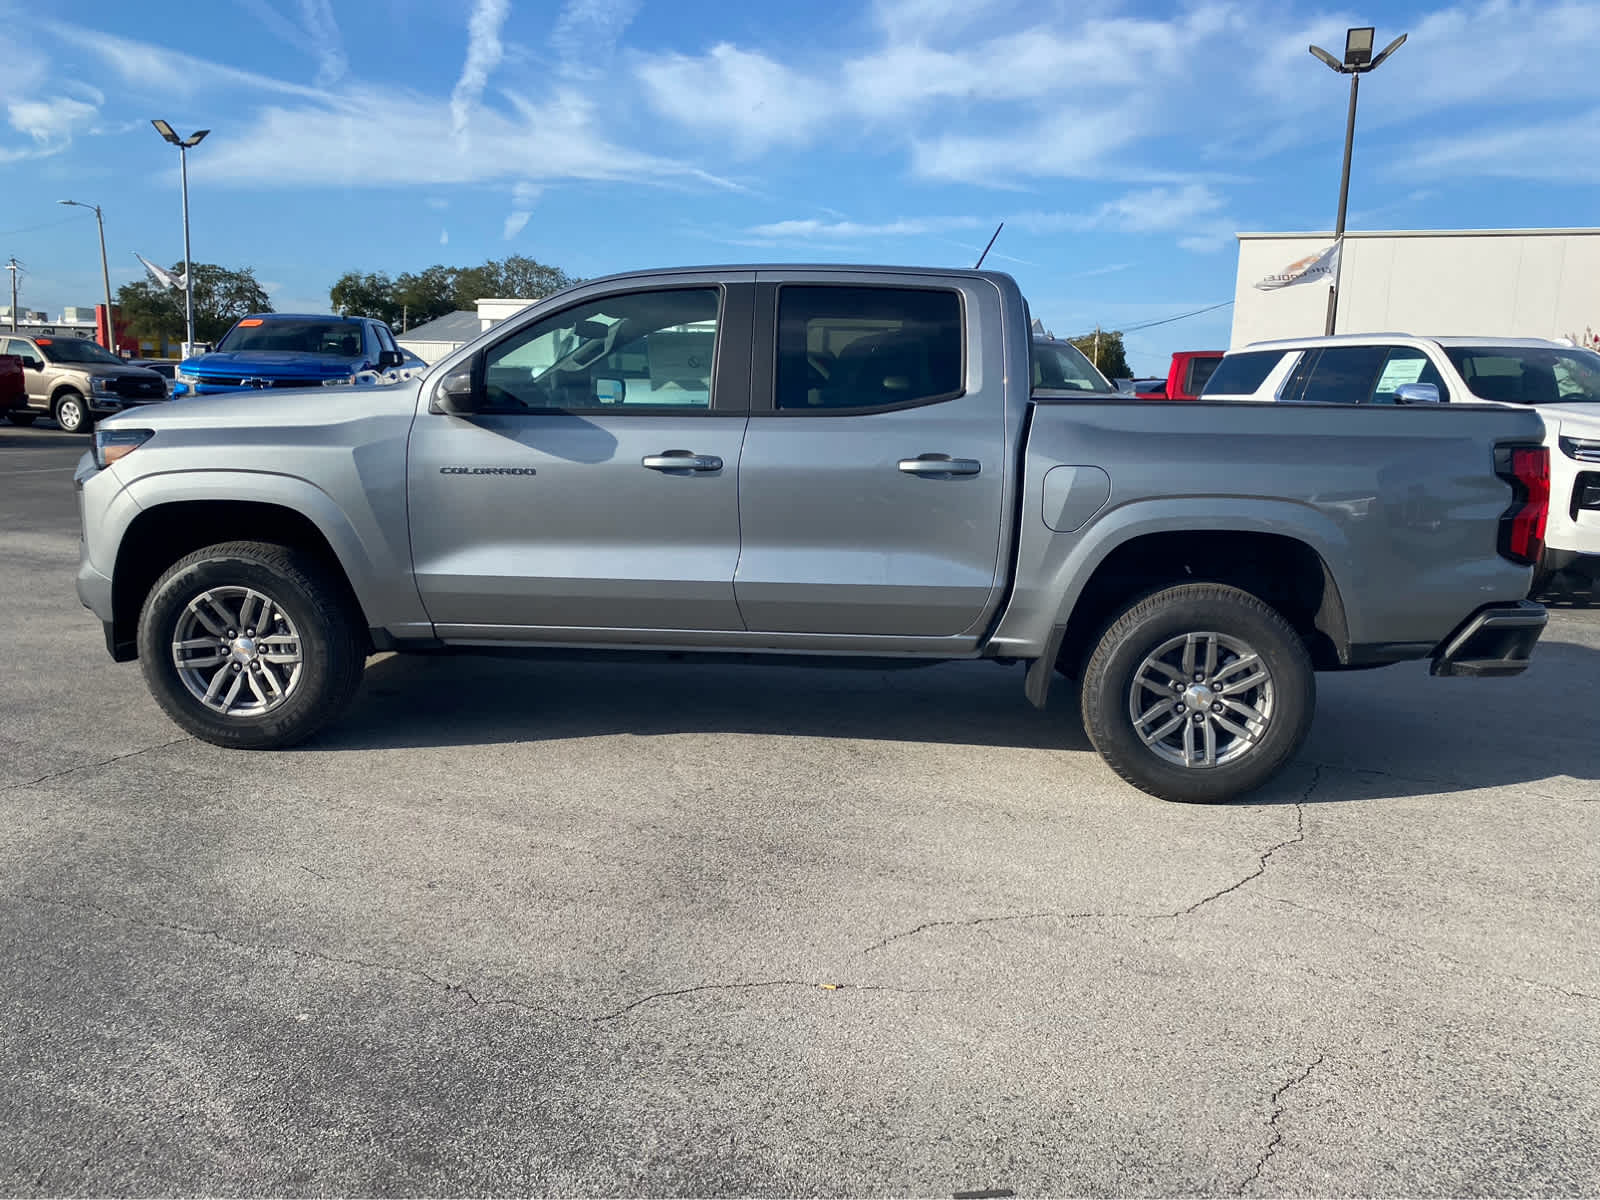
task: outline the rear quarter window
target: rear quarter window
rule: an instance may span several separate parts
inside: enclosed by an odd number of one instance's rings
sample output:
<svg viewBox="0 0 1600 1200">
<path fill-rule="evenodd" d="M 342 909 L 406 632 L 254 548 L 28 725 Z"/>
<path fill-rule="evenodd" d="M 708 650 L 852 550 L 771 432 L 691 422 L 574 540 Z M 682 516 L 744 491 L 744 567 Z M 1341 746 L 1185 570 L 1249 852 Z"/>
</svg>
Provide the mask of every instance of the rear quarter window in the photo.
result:
<svg viewBox="0 0 1600 1200">
<path fill-rule="evenodd" d="M 1257 391 L 1284 356 L 1285 350 L 1244 352 L 1226 355 L 1217 365 L 1201 392 L 1201 396 L 1224 395 L 1249 395 Z"/>
</svg>

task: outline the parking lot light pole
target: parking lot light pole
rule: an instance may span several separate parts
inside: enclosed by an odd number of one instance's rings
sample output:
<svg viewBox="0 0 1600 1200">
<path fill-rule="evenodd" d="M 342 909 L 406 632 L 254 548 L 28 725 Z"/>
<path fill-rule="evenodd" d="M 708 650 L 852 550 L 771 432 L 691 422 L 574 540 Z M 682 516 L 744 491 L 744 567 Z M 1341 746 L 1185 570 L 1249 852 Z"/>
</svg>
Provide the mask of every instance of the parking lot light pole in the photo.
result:
<svg viewBox="0 0 1600 1200">
<path fill-rule="evenodd" d="M 115 326 L 106 250 L 102 213 L 100 206 L 87 204 L 70 199 L 59 201 L 63 205 L 81 207 L 93 210 L 97 220 L 105 300 L 106 318 L 106 349 L 115 353 Z"/>
<path fill-rule="evenodd" d="M 191 275 L 190 234 L 188 210 L 186 152 L 205 138 L 210 130 L 200 130 L 185 138 L 181 138 L 165 120 L 152 120 L 152 124 L 167 142 L 179 148 L 182 200 L 184 253 L 184 276 L 186 333 L 185 356 L 192 352 L 191 348 L 195 340 L 193 300 L 193 281 Z"/>
<path fill-rule="evenodd" d="M 1339 282 L 1343 264 L 1342 245 L 1345 229 L 1348 194 L 1360 76 L 1373 70 L 1405 42 L 1408 35 L 1402 34 L 1374 57 L 1373 52 L 1375 27 L 1356 27 L 1348 29 L 1344 57 L 1342 62 L 1325 50 L 1315 45 L 1309 46 L 1309 52 L 1337 73 L 1351 75 L 1351 82 L 1334 244 L 1339 248 L 1334 280 L 1330 287 L 1325 327 L 1326 335 L 1334 334 L 1337 309 Z"/>
</svg>

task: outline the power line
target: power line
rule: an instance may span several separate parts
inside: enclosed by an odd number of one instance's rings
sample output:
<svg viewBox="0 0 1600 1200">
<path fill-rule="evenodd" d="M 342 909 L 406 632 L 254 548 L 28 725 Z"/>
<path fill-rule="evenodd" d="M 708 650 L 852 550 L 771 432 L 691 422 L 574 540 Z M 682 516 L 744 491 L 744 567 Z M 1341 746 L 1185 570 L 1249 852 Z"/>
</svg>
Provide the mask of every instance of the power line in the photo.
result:
<svg viewBox="0 0 1600 1200">
<path fill-rule="evenodd" d="M 1229 300 L 1173 316 L 1139 324 L 1124 327 L 1114 332 L 1127 333 L 1136 332 L 1176 322 L 1232 305 L 1236 302 Z M 1082 334 L 1071 336 L 1061 340 L 1075 341 L 1093 336 L 1095 331 L 1090 330 Z"/>
<path fill-rule="evenodd" d="M 0 236 L 9 236 L 52 228 L 74 222 L 78 219 L 74 217 L 65 220 L 5 231 L 0 231 Z"/>
</svg>

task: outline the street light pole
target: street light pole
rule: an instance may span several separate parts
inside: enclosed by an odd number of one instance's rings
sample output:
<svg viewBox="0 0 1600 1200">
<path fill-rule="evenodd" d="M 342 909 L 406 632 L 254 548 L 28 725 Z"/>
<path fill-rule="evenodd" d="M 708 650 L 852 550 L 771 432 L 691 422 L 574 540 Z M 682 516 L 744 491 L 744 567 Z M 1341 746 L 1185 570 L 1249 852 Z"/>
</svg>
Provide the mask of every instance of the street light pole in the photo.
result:
<svg viewBox="0 0 1600 1200">
<path fill-rule="evenodd" d="M 1337 73 L 1351 75 L 1351 83 L 1335 235 L 1337 255 L 1334 279 L 1330 286 L 1324 334 L 1331 335 L 1335 332 L 1340 280 L 1343 265 L 1342 242 L 1345 232 L 1348 196 L 1360 76 L 1373 70 L 1405 42 L 1408 35 L 1402 34 L 1374 57 L 1372 53 L 1375 30 L 1371 27 L 1348 28 L 1344 58 L 1342 62 L 1318 46 L 1309 46 L 1309 52 Z"/>
<path fill-rule="evenodd" d="M 195 146 L 207 136 L 210 130 L 200 130 L 186 138 L 181 138 L 165 120 L 153 120 L 152 124 L 167 142 L 179 148 L 182 201 L 184 251 L 184 277 L 186 332 L 185 355 L 189 354 L 195 340 L 192 266 L 190 247 L 190 230 L 188 208 L 186 151 Z"/>
<path fill-rule="evenodd" d="M 61 204 L 65 205 L 89 208 L 95 213 L 99 235 L 99 240 L 105 301 L 106 323 L 105 329 L 106 337 L 105 348 L 112 352 L 116 352 L 115 324 L 104 233 L 102 210 L 99 205 L 90 205 L 71 200 L 62 200 Z"/>
</svg>

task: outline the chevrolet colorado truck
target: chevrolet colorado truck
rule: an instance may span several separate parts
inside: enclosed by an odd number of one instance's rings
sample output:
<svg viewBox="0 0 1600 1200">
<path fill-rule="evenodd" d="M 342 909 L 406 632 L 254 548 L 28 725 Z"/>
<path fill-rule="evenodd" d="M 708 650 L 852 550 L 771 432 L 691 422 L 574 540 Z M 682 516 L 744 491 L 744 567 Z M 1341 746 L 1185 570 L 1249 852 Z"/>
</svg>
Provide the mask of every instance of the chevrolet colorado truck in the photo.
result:
<svg viewBox="0 0 1600 1200">
<path fill-rule="evenodd" d="M 117 661 L 138 658 L 155 699 L 181 728 L 222 747 L 285 747 L 324 729 L 351 701 L 373 652 L 510 651 L 836 656 L 899 665 L 978 658 L 1022 666 L 1027 699 L 1042 707 L 1056 674 L 1075 680 L 1088 736 L 1118 774 L 1150 794 L 1178 801 L 1222 801 L 1267 782 L 1294 756 L 1312 720 L 1316 672 L 1431 658 L 1433 674 L 1506 675 L 1523 670 L 1547 616 L 1526 598 L 1544 524 L 1548 458 L 1537 413 L 1492 406 L 1370 407 L 1164 403 L 1034 386 L 1029 311 L 1014 280 L 989 271 L 787 266 L 666 270 L 592 280 L 541 301 L 403 383 L 355 390 L 331 406 L 320 389 L 198 399 L 106 420 L 76 473 L 84 536 L 77 588 Z"/>
<path fill-rule="evenodd" d="M 41 416 L 51 417 L 65 433 L 91 432 L 96 419 L 127 408 L 165 401 L 168 397 L 167 381 L 152 370 L 127 361 L 85 338 L 9 334 L 0 337 L 0 352 L 20 357 L 24 367 L 26 403 L 6 414 L 13 424 L 28 425 Z"/>
</svg>

